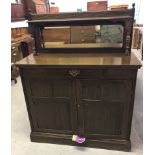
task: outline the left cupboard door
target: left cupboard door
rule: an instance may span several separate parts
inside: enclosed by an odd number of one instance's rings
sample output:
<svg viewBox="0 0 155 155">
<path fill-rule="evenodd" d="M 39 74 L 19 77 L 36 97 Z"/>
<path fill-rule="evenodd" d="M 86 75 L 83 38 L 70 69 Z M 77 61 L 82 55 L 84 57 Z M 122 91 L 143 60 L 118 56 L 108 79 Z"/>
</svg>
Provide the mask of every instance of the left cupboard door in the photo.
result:
<svg viewBox="0 0 155 155">
<path fill-rule="evenodd" d="M 74 95 L 75 97 L 73 86 L 74 88 L 74 82 L 72 79 L 68 79 L 64 77 L 57 78 L 45 77 L 33 77 L 26 79 L 22 78 L 23 84 L 25 88 L 24 92 L 28 110 L 32 130 L 36 132 L 42 132 L 64 134 L 76 134 L 76 124 L 77 116 L 76 111 L 75 100 Z"/>
</svg>

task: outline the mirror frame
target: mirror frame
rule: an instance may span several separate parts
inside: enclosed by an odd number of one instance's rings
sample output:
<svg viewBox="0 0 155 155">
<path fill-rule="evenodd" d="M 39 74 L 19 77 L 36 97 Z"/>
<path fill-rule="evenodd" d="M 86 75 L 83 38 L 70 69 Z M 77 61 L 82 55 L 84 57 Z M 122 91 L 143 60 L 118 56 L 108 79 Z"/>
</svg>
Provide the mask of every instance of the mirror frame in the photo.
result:
<svg viewBox="0 0 155 155">
<path fill-rule="evenodd" d="M 29 11 L 28 19 L 29 29 L 32 36 L 35 40 L 35 54 L 42 52 L 53 53 L 73 53 L 77 52 L 82 53 L 93 53 L 97 52 L 108 53 L 110 52 L 115 53 L 113 52 L 120 53 L 125 53 L 130 54 L 131 52 L 132 36 L 134 17 L 135 9 L 135 4 L 132 4 L 132 9 L 122 10 L 112 10 L 93 12 L 76 12 L 52 14 L 32 14 L 30 10 Z M 121 25 L 124 27 L 123 40 L 123 46 L 120 48 L 112 47 L 90 48 L 62 48 L 64 47 L 58 48 L 42 48 L 41 46 L 43 38 L 42 35 L 44 27 L 68 26 L 88 26 L 90 25 Z"/>
</svg>

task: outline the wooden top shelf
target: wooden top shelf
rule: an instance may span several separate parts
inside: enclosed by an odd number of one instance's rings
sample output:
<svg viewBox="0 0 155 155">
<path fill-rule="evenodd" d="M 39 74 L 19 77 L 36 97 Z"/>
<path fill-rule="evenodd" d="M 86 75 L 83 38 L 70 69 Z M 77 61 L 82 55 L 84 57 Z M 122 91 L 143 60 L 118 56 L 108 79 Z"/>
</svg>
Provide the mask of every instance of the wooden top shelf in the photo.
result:
<svg viewBox="0 0 155 155">
<path fill-rule="evenodd" d="M 101 17 L 95 18 L 97 17 L 92 18 L 94 17 L 90 18 L 72 18 L 58 19 L 46 19 L 42 20 L 44 19 L 38 20 L 40 19 L 36 20 L 28 21 L 28 23 L 38 23 L 39 25 L 39 23 L 43 24 L 44 22 L 44 24 L 48 23 L 63 22 L 74 22 L 81 21 L 79 22 L 86 21 L 92 21 L 107 20 L 113 20 L 128 19 L 132 19 L 132 17 L 130 16 L 118 16 L 114 17 Z"/>
<path fill-rule="evenodd" d="M 67 53 L 63 54 L 39 53 L 38 56 L 33 56 L 33 54 L 30 55 L 17 63 L 18 66 L 21 67 L 34 67 L 40 65 L 38 66 L 61 67 L 67 67 L 73 66 L 71 67 L 78 66 L 92 66 L 108 67 L 116 67 L 120 66 L 125 67 L 129 67 L 137 68 L 141 67 L 141 63 L 133 53 L 131 55 L 127 55 L 118 53 L 104 54 L 95 54 L 91 53 L 87 54 L 76 54 L 78 53 L 71 54 Z"/>
</svg>

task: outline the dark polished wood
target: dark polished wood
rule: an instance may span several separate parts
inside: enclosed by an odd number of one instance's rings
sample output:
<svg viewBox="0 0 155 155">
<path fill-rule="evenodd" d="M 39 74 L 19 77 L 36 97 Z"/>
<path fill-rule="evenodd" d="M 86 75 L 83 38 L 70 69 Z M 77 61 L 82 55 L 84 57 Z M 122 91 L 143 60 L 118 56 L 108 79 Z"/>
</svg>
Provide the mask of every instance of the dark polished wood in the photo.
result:
<svg viewBox="0 0 155 155">
<path fill-rule="evenodd" d="M 69 53 L 74 52 L 72 53 L 79 52 L 87 53 L 92 52 L 102 52 L 100 53 L 107 52 L 120 52 L 129 54 L 131 52 L 132 32 L 134 17 L 134 13 L 135 11 L 134 4 L 132 9 L 122 10 L 110 10 L 106 11 L 90 12 L 67 13 L 48 14 L 40 15 L 33 14 L 29 11 L 29 21 L 28 21 L 31 34 L 35 38 L 36 50 L 37 53 L 42 52 L 52 53 L 59 52 Z M 43 44 L 44 46 L 44 42 L 42 32 L 43 31 L 45 27 L 50 27 L 71 26 L 95 26 L 97 25 L 122 25 L 124 30 L 123 37 L 123 45 L 120 47 L 115 47 L 111 46 L 111 47 L 104 46 L 101 48 L 94 46 L 94 48 L 88 46 L 87 48 L 83 48 L 82 41 L 81 46 L 82 47 L 69 46 L 67 44 L 67 50 L 65 45 L 59 46 L 55 48 L 55 46 L 47 48 L 43 48 L 45 47 L 41 45 Z M 84 39 L 78 35 L 81 40 L 86 40 L 86 42 L 94 40 L 93 37 L 89 38 L 91 37 L 84 38 Z M 71 40 L 72 42 L 72 38 L 71 36 Z"/>
<path fill-rule="evenodd" d="M 91 18 L 102 17 L 112 17 L 116 16 L 118 17 L 123 16 L 128 17 L 128 16 L 132 17 L 134 13 L 134 11 L 133 13 L 134 6 L 133 9 L 121 10 L 108 10 L 92 12 L 91 11 L 73 12 L 61 12 L 53 14 L 35 14 L 32 12 L 30 12 L 29 20 L 37 20 L 54 19 L 62 19 L 71 18 L 69 19 L 74 18 L 89 18 L 93 17 Z"/>
<path fill-rule="evenodd" d="M 64 66 L 66 67 L 70 67 L 70 66 L 74 67 L 79 66 L 97 66 L 103 68 L 110 66 L 108 67 L 115 67 L 113 68 L 120 66 L 124 68 L 130 67 L 140 67 L 141 65 L 136 56 L 132 53 L 130 54 L 132 55 L 128 55 L 120 53 L 113 53 L 109 54 L 105 53 L 100 54 L 98 53 L 92 53 L 84 54 L 86 53 L 81 54 L 77 53 L 71 54 L 67 53 L 63 54 L 57 53 L 59 54 L 45 53 L 38 53 L 38 55 L 37 56 L 33 56 L 32 54 L 18 62 L 16 63 L 21 67 L 33 67 L 38 66 L 38 65 L 43 67 L 46 65 L 51 67 L 58 66 L 63 68 Z"/>
<path fill-rule="evenodd" d="M 36 142 L 42 142 L 80 146 L 130 151 L 131 147 L 130 136 L 133 110 L 137 71 L 142 65 L 132 52 L 130 54 L 132 30 L 132 25 L 134 14 L 134 5 L 132 10 L 96 12 L 94 13 L 72 13 L 49 15 L 30 16 L 29 26 L 32 34 L 35 39 L 35 45 L 36 51 L 35 55 L 31 54 L 15 64 L 20 68 L 20 73 L 30 122 L 31 128 L 31 141 Z M 112 24 L 116 22 L 118 24 L 122 23 L 124 26 L 123 48 L 113 48 L 114 45 L 108 44 L 109 48 L 104 48 L 102 45 L 100 48 L 92 47 L 92 45 L 84 45 L 79 48 L 63 48 L 56 46 L 53 48 L 44 48 L 45 45 L 43 35 L 44 26 L 64 26 L 66 25 L 77 26 L 73 31 L 76 37 L 81 31 L 80 26 L 85 24 L 90 26 L 104 23 L 109 24 L 109 22 Z M 78 135 L 86 138 L 85 142 L 81 144 L 71 140 L 73 135 Z M 84 34 L 95 32 L 90 29 L 86 29 Z"/>
<path fill-rule="evenodd" d="M 105 139 L 100 140 L 88 139 L 87 140 L 85 143 L 81 144 L 79 144 L 75 142 L 71 141 L 72 136 L 70 135 L 51 134 L 39 132 L 31 132 L 31 141 L 34 142 L 39 142 L 44 143 L 42 142 L 57 144 L 70 145 L 74 146 L 83 147 L 100 148 L 112 150 L 129 151 L 131 150 L 131 145 L 130 141 L 122 140 Z"/>
<path fill-rule="evenodd" d="M 31 138 L 32 141 L 41 142 L 45 142 L 61 144 L 67 144 L 79 146 L 97 147 L 102 148 L 129 151 L 131 146 L 130 139 L 130 135 L 134 98 L 137 70 L 141 65 L 134 54 L 129 55 L 121 54 L 67 54 L 47 54 L 39 53 L 38 56 L 30 55 L 17 63 L 19 67 L 28 111 L 32 129 Z M 80 135 L 86 137 L 86 142 L 80 145 L 71 140 L 72 135 Z"/>
</svg>

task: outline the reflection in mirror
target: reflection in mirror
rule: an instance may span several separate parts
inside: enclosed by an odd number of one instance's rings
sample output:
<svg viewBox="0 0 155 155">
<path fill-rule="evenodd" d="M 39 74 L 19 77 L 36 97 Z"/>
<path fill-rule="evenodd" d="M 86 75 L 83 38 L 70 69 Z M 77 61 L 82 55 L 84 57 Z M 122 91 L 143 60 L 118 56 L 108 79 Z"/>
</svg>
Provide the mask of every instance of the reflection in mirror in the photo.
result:
<svg viewBox="0 0 155 155">
<path fill-rule="evenodd" d="M 123 35 L 124 29 L 122 25 L 96 25 L 94 26 L 75 26 L 51 27 L 44 27 L 42 34 L 42 48 L 109 48 L 107 47 L 121 48 L 123 45 Z"/>
</svg>

